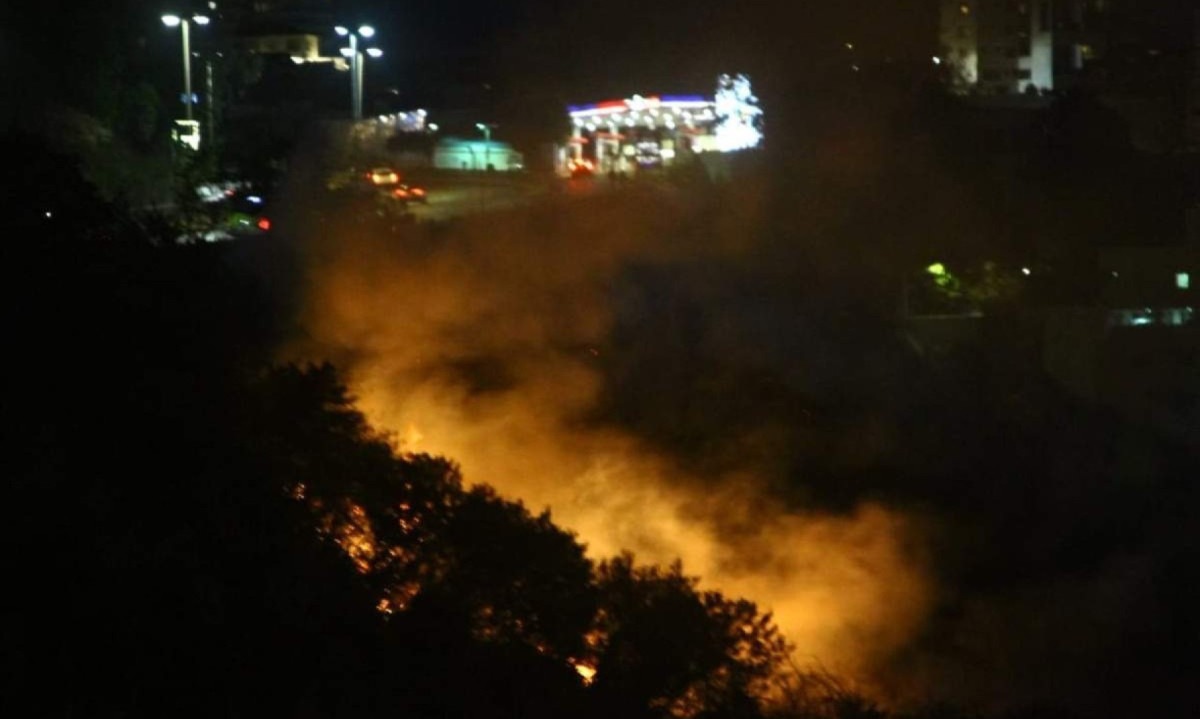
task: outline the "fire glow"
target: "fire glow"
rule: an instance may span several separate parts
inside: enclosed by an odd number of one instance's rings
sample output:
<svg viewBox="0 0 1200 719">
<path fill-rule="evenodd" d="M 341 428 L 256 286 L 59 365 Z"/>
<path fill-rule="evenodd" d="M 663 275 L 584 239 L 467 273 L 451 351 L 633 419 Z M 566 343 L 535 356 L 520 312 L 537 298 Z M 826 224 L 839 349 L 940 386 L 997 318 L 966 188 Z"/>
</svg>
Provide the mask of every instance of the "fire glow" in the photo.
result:
<svg viewBox="0 0 1200 719">
<path fill-rule="evenodd" d="M 622 427 L 581 422 L 606 390 L 594 353 L 569 349 L 603 347 L 613 322 L 611 283 L 628 261 L 678 263 L 698 254 L 735 257 L 751 249 L 742 233 L 757 222 L 756 188 L 747 187 L 710 246 L 670 242 L 671 209 L 640 213 L 622 207 L 619 217 L 643 217 L 635 226 L 602 215 L 581 223 L 578 218 L 515 213 L 507 222 L 463 223 L 437 250 L 421 254 L 344 237 L 328 238 L 340 251 L 316 272 L 306 321 L 310 339 L 287 352 L 292 357 L 331 359 L 346 371 L 360 407 L 374 424 L 393 433 L 402 450 L 447 456 L 460 465 L 467 483 L 486 483 L 535 510 L 550 506 L 556 523 L 576 533 L 596 560 L 630 549 L 641 563 L 683 561 L 685 572 L 728 595 L 746 597 L 772 613 L 795 648 L 798 664 L 818 662 L 870 685 L 877 665 L 911 639 L 924 620 L 930 592 L 919 550 L 919 529 L 909 518 L 882 505 L 866 504 L 841 515 L 785 509 L 762 490 L 770 478 L 754 467 L 728 474 L 718 482 L 694 476 Z"/>
</svg>

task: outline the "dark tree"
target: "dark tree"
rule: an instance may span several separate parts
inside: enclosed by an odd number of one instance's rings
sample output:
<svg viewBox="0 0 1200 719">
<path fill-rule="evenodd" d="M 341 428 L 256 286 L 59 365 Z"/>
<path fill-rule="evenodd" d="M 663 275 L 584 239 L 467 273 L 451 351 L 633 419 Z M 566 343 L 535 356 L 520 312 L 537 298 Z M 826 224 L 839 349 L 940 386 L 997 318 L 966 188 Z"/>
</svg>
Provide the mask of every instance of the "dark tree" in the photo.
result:
<svg viewBox="0 0 1200 719">
<path fill-rule="evenodd" d="M 754 717 L 760 715 L 760 698 L 767 681 L 788 657 L 788 647 L 767 614 L 761 614 L 752 602 L 728 599 L 716 592 L 698 590 L 696 579 L 684 575 L 678 563 L 667 569 L 635 566 L 630 554 L 601 563 L 596 576 L 602 597 L 595 642 L 595 682 L 592 688 L 599 713 L 629 717 Z"/>
</svg>

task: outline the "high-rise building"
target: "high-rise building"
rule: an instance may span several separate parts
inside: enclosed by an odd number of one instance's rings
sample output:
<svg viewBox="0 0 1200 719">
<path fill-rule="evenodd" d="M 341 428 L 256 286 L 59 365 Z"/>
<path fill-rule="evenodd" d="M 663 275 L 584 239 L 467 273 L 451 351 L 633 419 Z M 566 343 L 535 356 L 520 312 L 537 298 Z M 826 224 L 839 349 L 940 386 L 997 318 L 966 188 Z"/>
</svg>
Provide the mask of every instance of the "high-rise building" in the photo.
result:
<svg viewBox="0 0 1200 719">
<path fill-rule="evenodd" d="M 940 51 L 935 60 L 945 68 L 948 85 L 955 91 L 964 93 L 975 87 L 978 81 L 978 57 L 979 45 L 977 16 L 974 11 L 971 3 L 957 0 L 942 0 L 940 7 L 939 32 Z"/>
<path fill-rule="evenodd" d="M 1054 6 L 1051 0 L 942 0 L 940 16 L 940 38 L 942 50 L 938 60 L 946 65 L 950 86 L 958 92 L 975 92 L 988 95 L 1000 95 L 1053 90 L 1055 84 L 1054 61 Z"/>
<path fill-rule="evenodd" d="M 956 92 L 995 95 L 1026 93 L 1032 89 L 1040 92 L 1068 87 L 1081 75 L 1086 65 L 1102 56 L 1109 39 L 1109 20 L 1117 5 L 1113 0 L 942 0 L 940 8 L 940 41 L 942 48 L 938 60 L 946 65 L 949 84 Z"/>
</svg>

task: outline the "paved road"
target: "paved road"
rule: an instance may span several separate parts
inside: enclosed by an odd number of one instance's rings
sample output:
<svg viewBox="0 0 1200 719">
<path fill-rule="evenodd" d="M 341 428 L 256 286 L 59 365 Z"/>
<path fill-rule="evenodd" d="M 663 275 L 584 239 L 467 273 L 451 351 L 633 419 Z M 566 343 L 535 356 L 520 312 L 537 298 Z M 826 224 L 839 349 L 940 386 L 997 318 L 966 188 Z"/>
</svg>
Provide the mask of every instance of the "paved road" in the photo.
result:
<svg viewBox="0 0 1200 719">
<path fill-rule="evenodd" d="M 413 183 L 426 187 L 429 193 L 428 204 L 415 204 L 410 207 L 417 221 L 437 221 L 467 215 L 507 209 L 529 204 L 557 195 L 584 195 L 594 191 L 596 185 L 590 181 L 566 180 L 550 175 L 540 175 L 500 173 L 491 175 L 474 175 L 462 173 L 443 173 L 424 177 L 416 173 L 410 178 Z"/>
</svg>

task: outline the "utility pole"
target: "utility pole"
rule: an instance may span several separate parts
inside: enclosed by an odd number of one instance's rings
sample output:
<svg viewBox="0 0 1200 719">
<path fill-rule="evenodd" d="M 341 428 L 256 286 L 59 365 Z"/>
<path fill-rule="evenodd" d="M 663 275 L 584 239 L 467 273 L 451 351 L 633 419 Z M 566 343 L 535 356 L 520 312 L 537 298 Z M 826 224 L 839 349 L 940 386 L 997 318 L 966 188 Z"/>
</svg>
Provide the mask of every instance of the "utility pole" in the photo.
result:
<svg viewBox="0 0 1200 719">
<path fill-rule="evenodd" d="M 490 151 L 491 131 L 498 125 L 485 123 L 477 123 L 476 127 L 484 133 L 485 141 L 485 156 L 484 169 L 486 170 L 490 169 Z"/>
<path fill-rule="evenodd" d="M 206 73 L 206 88 L 205 92 L 206 108 L 206 117 L 208 141 L 210 149 L 215 147 L 215 107 L 214 80 L 212 62 L 211 57 L 205 61 Z"/>
<path fill-rule="evenodd" d="M 492 167 L 490 161 L 490 152 L 491 132 L 496 126 L 495 124 L 483 123 L 477 123 L 476 127 L 484 133 L 485 142 L 484 151 L 484 164 L 485 178 L 480 185 L 481 191 L 483 211 L 486 212 L 487 208 L 487 200 L 490 189 L 487 183 L 486 174 Z"/>
<path fill-rule="evenodd" d="M 182 44 L 184 75 L 186 119 L 193 120 L 193 98 L 191 80 L 191 62 L 190 41 L 189 22 L 186 18 L 181 21 L 182 33 Z"/>
<path fill-rule="evenodd" d="M 350 71 L 352 91 L 352 119 L 357 121 L 362 119 L 361 110 L 361 76 L 359 70 L 361 63 L 361 54 L 358 49 L 358 35 L 352 32 L 349 37 L 350 41 Z"/>
<path fill-rule="evenodd" d="M 184 76 L 184 98 L 186 122 L 189 129 L 197 124 L 194 121 L 194 97 L 192 91 L 190 33 L 190 26 L 192 22 L 199 26 L 207 26 L 211 20 L 208 16 L 197 14 L 185 17 L 169 14 L 161 17 L 164 25 L 171 28 L 180 27 L 182 39 L 182 53 Z M 198 127 L 194 139 L 193 149 L 198 149 L 200 142 Z"/>
<path fill-rule="evenodd" d="M 357 121 L 362 119 L 363 97 L 363 84 L 364 54 L 360 47 L 359 38 L 369 39 L 375 36 L 375 30 L 372 26 L 364 25 L 355 30 L 340 25 L 335 27 L 335 31 L 339 37 L 349 37 L 349 48 L 341 48 L 341 55 L 349 61 L 352 107 L 352 119 Z M 383 51 L 375 47 L 368 47 L 365 54 L 372 58 L 382 57 Z"/>
</svg>

